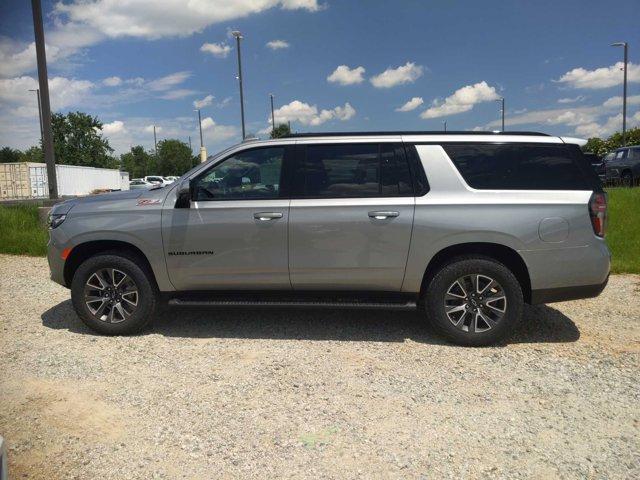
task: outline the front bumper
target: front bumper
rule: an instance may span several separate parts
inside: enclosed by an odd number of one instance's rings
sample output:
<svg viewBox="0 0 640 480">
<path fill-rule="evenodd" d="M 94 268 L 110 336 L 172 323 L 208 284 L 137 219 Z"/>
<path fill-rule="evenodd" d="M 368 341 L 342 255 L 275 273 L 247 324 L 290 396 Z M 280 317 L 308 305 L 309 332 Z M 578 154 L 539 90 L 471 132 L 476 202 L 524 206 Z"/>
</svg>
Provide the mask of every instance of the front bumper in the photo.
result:
<svg viewBox="0 0 640 480">
<path fill-rule="evenodd" d="M 55 230 L 50 230 L 50 238 L 48 244 L 47 258 L 49 267 L 51 280 L 67 288 L 69 288 L 65 281 L 64 274 L 65 261 L 62 257 L 64 246 L 57 241 L 56 240 Z"/>
</svg>

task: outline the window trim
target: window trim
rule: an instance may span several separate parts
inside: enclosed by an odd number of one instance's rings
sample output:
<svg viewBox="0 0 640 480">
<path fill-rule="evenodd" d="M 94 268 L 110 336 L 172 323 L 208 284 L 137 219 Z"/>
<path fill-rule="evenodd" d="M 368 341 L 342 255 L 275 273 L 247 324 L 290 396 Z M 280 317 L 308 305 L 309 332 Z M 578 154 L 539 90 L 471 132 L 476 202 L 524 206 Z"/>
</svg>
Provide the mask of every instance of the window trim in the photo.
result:
<svg viewBox="0 0 640 480">
<path fill-rule="evenodd" d="M 189 179 L 190 191 L 190 202 L 216 202 L 239 201 L 263 201 L 288 199 L 288 188 L 283 188 L 283 181 L 286 181 L 285 172 L 287 165 L 287 158 L 293 154 L 291 152 L 293 145 L 266 145 L 237 150 L 228 155 L 202 171 L 195 176 Z M 220 166 L 228 160 L 237 155 L 259 150 L 270 149 L 279 149 L 283 149 L 283 156 L 280 171 L 279 187 L 278 196 L 266 198 L 222 198 L 200 199 L 195 199 L 195 183 L 214 169 Z"/>
<path fill-rule="evenodd" d="M 289 175 L 290 195 L 290 199 L 301 200 L 323 200 L 332 199 L 336 200 L 361 199 L 370 199 L 379 198 L 383 199 L 394 198 L 406 198 L 415 197 L 415 185 L 413 169 L 410 160 L 407 156 L 403 147 L 403 143 L 398 141 L 384 142 L 374 140 L 370 142 L 359 142 L 301 143 L 296 145 L 295 159 L 291 162 Z M 329 196 L 305 195 L 307 177 L 306 172 L 307 155 L 309 147 L 328 147 L 351 146 L 361 146 L 368 145 L 377 146 L 378 176 L 378 192 L 376 195 L 342 196 Z M 382 149 L 383 145 L 390 145 L 393 152 L 397 155 L 401 155 L 402 161 L 406 162 L 411 180 L 411 190 L 408 194 L 382 195 Z M 294 185 L 295 177 L 301 174 L 304 181 L 297 185 Z"/>
</svg>

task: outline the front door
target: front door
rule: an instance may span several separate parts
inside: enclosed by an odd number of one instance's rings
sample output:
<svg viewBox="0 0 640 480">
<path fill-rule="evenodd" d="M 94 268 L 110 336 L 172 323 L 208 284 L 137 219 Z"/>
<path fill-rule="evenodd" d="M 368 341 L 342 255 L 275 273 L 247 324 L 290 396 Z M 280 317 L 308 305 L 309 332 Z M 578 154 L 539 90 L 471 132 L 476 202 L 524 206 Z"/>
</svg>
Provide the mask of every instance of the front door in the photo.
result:
<svg viewBox="0 0 640 480">
<path fill-rule="evenodd" d="M 297 151 L 294 191 L 295 198 L 291 200 L 289 234 L 290 252 L 289 259 L 291 282 L 294 289 L 351 290 L 373 290 L 400 291 L 403 281 L 410 241 L 415 203 L 410 171 L 401 145 L 388 143 L 372 143 L 346 144 L 300 145 Z"/>
<path fill-rule="evenodd" d="M 163 212 L 163 238 L 169 277 L 177 290 L 290 289 L 287 244 L 287 227 L 289 220 L 289 200 L 282 195 L 280 185 L 286 147 L 269 147 L 244 150 L 234 154 L 210 168 L 191 181 L 192 199 L 190 208 L 166 208 Z"/>
</svg>

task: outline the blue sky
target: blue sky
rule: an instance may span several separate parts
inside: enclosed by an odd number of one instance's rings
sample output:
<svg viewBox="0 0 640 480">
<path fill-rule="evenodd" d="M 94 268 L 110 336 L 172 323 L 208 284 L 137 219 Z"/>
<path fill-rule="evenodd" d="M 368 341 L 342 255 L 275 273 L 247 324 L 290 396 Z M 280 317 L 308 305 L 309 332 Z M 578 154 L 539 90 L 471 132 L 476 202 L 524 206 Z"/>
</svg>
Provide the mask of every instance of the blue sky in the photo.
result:
<svg viewBox="0 0 640 480">
<path fill-rule="evenodd" d="M 640 125 L 640 1 L 512 1 L 411 1 L 257 0 L 231 1 L 131 0 L 122 3 L 111 0 L 65 0 L 61 2 L 43 1 L 53 108 L 58 111 L 81 110 L 98 116 L 105 124 L 103 132 L 119 154 L 136 144 L 153 147 L 152 125 L 158 125 L 159 138 L 192 136 L 195 151 L 198 138 L 194 102 L 201 102 L 206 145 L 211 152 L 241 139 L 235 44 L 228 31 L 239 28 L 245 36 L 242 46 L 247 131 L 255 133 L 269 130 L 269 93 L 275 94 L 276 122 L 290 120 L 295 131 L 380 130 L 440 130 L 445 119 L 450 130 L 499 128 L 500 96 L 506 99 L 507 128 L 585 137 L 609 134 L 621 128 L 622 73 L 616 63 L 622 60 L 622 49 L 608 46 L 616 40 L 630 43 L 628 125 Z M 0 6 L 0 144 L 23 148 L 37 143 L 39 134 L 35 96 L 27 89 L 37 88 L 30 2 L 6 0 Z"/>
</svg>

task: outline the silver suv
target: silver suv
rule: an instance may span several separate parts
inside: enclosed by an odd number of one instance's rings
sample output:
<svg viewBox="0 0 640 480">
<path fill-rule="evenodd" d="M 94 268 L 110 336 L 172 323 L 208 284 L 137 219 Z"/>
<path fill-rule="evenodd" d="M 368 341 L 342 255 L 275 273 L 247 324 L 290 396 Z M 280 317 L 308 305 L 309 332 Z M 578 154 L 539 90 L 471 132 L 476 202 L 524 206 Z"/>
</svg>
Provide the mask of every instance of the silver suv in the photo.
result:
<svg viewBox="0 0 640 480">
<path fill-rule="evenodd" d="M 458 344 L 483 345 L 495 342 L 512 330 L 521 316 L 524 303 L 534 304 L 596 296 L 603 290 L 609 276 L 610 254 L 604 240 L 607 200 L 597 176 L 582 157 L 578 140 L 531 133 L 403 133 L 297 135 L 277 140 L 244 142 L 217 154 L 168 186 L 70 200 L 56 205 L 51 213 L 48 257 L 52 280 L 71 289 L 72 302 L 80 318 L 91 328 L 105 334 L 130 334 L 148 325 L 161 301 L 174 305 L 417 309 L 443 334 Z"/>
</svg>

